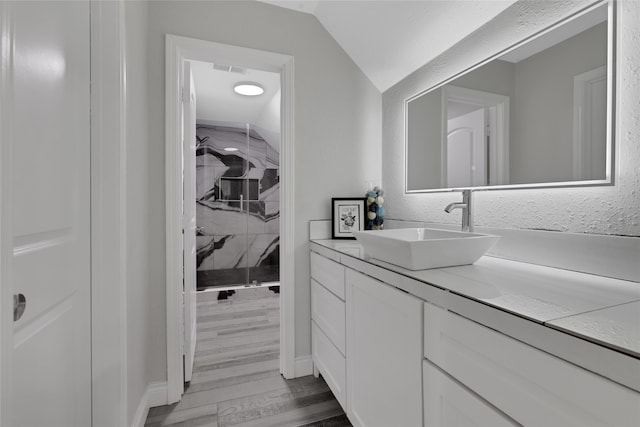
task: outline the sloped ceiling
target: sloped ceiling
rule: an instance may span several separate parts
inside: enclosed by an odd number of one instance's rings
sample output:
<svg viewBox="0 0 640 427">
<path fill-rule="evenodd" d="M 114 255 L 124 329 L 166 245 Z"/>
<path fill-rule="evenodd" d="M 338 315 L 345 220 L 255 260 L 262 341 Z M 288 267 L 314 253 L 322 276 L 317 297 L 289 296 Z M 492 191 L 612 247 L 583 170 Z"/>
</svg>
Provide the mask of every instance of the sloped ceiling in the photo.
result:
<svg viewBox="0 0 640 427">
<path fill-rule="evenodd" d="M 265 3 L 313 14 L 380 91 L 385 91 L 477 29 L 515 2 L 514 0 L 332 0 L 258 0 Z"/>
</svg>

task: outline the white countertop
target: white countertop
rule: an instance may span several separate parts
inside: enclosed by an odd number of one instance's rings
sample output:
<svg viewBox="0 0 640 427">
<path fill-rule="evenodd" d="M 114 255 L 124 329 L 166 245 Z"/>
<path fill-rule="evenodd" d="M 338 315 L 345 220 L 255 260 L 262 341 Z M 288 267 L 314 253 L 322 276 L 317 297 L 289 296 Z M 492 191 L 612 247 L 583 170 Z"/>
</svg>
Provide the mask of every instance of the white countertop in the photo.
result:
<svg viewBox="0 0 640 427">
<path fill-rule="evenodd" d="M 636 357 L 640 352 L 640 301 L 632 302 L 567 317 L 547 322 L 547 325 L 619 350 Z"/>
<path fill-rule="evenodd" d="M 555 329 L 640 359 L 640 283 L 604 277 L 486 256 L 482 257 L 473 265 L 413 271 L 367 257 L 361 245 L 355 241 L 313 240 L 316 245 L 351 256 L 355 261 L 360 260 L 388 271 L 447 291 Z M 404 289 L 420 298 L 428 300 L 427 287 L 423 290 L 413 285 Z"/>
</svg>

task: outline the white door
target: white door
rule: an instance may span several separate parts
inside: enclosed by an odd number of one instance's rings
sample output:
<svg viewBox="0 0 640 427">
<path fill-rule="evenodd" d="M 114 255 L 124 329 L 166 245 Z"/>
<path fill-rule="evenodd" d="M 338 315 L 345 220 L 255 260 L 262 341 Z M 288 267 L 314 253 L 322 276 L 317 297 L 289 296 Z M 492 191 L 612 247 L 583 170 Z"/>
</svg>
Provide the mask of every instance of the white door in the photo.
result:
<svg viewBox="0 0 640 427">
<path fill-rule="evenodd" d="M 183 241 L 184 255 L 184 350 L 185 364 L 184 381 L 190 381 L 192 375 L 196 341 L 196 196 L 196 172 L 195 167 L 196 145 L 196 94 L 189 62 L 185 62 L 185 80 L 184 85 L 185 95 L 183 103 L 183 201 L 184 208 L 183 212 L 184 228 Z"/>
<path fill-rule="evenodd" d="M 89 2 L 4 2 L 0 4 L 2 28 L 2 153 L 2 266 L 3 309 L 7 307 L 4 298 L 13 294 L 27 300 L 22 316 L 12 324 L 3 310 L 3 323 L 9 320 L 11 327 L 2 329 L 2 425 L 16 427 L 91 426 L 90 278 L 90 49 Z"/>
<path fill-rule="evenodd" d="M 486 150 L 485 125 L 485 109 L 482 108 L 448 120 L 447 147 L 447 187 L 461 187 L 486 185 L 487 181 Z"/>
</svg>

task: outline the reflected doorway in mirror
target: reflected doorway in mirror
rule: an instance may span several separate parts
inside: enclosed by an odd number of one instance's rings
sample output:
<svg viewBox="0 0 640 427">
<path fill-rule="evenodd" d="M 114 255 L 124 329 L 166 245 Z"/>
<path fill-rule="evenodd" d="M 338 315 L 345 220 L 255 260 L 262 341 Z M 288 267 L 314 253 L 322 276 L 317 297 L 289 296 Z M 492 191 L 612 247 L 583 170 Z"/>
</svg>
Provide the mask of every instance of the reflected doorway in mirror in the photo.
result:
<svg viewBox="0 0 640 427">
<path fill-rule="evenodd" d="M 445 85 L 442 92 L 443 142 L 442 154 L 443 174 L 442 180 L 447 188 L 489 186 L 509 184 L 509 97 L 502 95 L 454 86 Z"/>
</svg>

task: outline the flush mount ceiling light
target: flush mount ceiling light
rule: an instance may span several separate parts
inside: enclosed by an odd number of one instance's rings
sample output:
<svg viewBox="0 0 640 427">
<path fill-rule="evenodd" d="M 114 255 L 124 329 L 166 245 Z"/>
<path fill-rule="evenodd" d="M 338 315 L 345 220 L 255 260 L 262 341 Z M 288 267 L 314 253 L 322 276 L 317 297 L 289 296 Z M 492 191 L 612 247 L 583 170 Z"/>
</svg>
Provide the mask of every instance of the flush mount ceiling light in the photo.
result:
<svg viewBox="0 0 640 427">
<path fill-rule="evenodd" d="M 230 152 L 234 152 L 239 150 L 238 148 L 232 147 L 228 147 L 224 148 L 224 151 Z"/>
<path fill-rule="evenodd" d="M 258 96 L 264 93 L 264 88 L 260 84 L 253 82 L 239 82 L 234 85 L 234 91 L 240 95 L 249 96 Z"/>
</svg>

